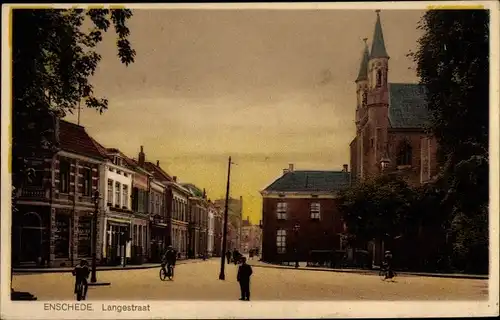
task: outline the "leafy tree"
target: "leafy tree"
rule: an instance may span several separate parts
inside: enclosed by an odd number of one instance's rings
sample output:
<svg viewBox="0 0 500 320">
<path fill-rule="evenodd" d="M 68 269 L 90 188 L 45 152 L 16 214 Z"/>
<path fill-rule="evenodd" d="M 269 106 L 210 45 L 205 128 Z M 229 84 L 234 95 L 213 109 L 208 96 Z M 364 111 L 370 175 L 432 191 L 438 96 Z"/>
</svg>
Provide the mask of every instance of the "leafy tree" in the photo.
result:
<svg viewBox="0 0 500 320">
<path fill-rule="evenodd" d="M 489 199 L 489 157 L 488 153 L 489 129 L 489 12 L 485 10 L 431 10 L 424 15 L 418 27 L 424 32 L 418 42 L 419 46 L 417 52 L 411 54 L 417 65 L 417 71 L 422 83 L 426 87 L 428 107 L 432 116 L 430 128 L 439 142 L 439 159 L 442 169 L 440 180 L 445 183 L 447 192 L 443 197 L 443 204 L 448 210 L 447 223 L 449 230 L 453 235 L 453 246 L 456 256 L 464 261 L 474 256 L 476 260 L 481 257 L 483 264 L 487 262 L 487 254 L 477 248 L 487 248 L 488 217 L 486 213 Z M 478 250 L 484 253 L 478 255 Z"/>
<path fill-rule="evenodd" d="M 15 9 L 12 14 L 13 74 L 13 150 L 13 185 L 16 191 L 21 190 L 23 183 L 33 177 L 32 170 L 27 159 L 31 157 L 41 157 L 51 154 L 57 150 L 57 140 L 54 134 L 54 117 L 61 117 L 77 108 L 79 101 L 84 98 L 86 106 L 102 113 L 108 107 L 108 101 L 103 98 L 95 97 L 89 79 L 94 73 L 102 57 L 95 50 L 98 43 L 102 41 L 102 34 L 113 26 L 117 35 L 118 58 L 126 65 L 133 63 L 136 52 L 132 49 L 128 39 L 130 32 L 126 23 L 133 13 L 128 9 L 94 9 L 90 10 L 74 9 Z M 84 25 L 87 21 L 91 27 L 88 31 L 84 31 Z"/>
<path fill-rule="evenodd" d="M 347 227 L 348 233 L 355 236 L 357 241 L 361 244 L 374 238 L 381 239 L 392 239 L 399 236 L 404 232 L 409 210 L 411 206 L 413 197 L 413 192 L 404 180 L 396 177 L 386 176 L 381 176 L 373 179 L 364 181 L 354 185 L 340 193 L 338 201 L 339 208 Z"/>
</svg>

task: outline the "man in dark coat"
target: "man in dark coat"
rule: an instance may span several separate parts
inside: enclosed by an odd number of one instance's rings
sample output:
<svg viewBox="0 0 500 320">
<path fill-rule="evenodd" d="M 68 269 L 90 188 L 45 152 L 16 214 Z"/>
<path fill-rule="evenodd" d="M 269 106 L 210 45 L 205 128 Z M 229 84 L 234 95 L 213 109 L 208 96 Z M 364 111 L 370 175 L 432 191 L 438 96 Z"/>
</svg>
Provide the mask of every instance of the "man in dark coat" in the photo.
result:
<svg viewBox="0 0 500 320">
<path fill-rule="evenodd" d="M 245 257 L 241 257 L 241 264 L 238 269 L 237 278 L 238 283 L 239 281 L 241 293 L 241 298 L 238 300 L 246 301 L 250 301 L 250 278 L 253 272 L 251 266 L 246 263 L 246 259 Z"/>
<path fill-rule="evenodd" d="M 231 262 L 231 253 L 229 249 L 226 253 L 227 263 L 230 264 Z"/>
<path fill-rule="evenodd" d="M 79 265 L 76 266 L 72 272 L 72 273 L 75 278 L 74 293 L 76 294 L 78 290 L 77 289 L 78 285 L 81 284 L 83 285 L 83 291 L 81 297 L 77 297 L 79 301 L 80 299 L 85 300 L 86 298 L 87 291 L 88 287 L 88 279 L 90 272 L 90 270 L 88 266 L 88 262 L 86 260 L 82 259 Z"/>
</svg>

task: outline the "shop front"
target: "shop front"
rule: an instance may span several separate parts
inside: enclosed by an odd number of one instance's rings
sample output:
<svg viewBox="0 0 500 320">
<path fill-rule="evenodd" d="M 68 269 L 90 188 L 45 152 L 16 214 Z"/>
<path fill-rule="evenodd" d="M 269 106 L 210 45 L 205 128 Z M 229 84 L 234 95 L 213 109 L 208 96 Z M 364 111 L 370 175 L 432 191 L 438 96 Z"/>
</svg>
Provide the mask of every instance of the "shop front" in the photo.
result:
<svg viewBox="0 0 500 320">
<path fill-rule="evenodd" d="M 50 259 L 50 211 L 48 207 L 24 206 L 19 206 L 19 210 L 13 213 L 12 230 L 12 264 L 15 266 L 47 266 Z M 70 245 L 68 239 L 67 245 Z"/>
<path fill-rule="evenodd" d="M 130 232 L 131 226 L 131 222 L 130 220 L 114 218 L 106 218 L 106 224 L 105 235 L 103 245 L 103 259 L 105 264 L 110 265 L 125 265 L 129 262 L 131 255 Z"/>
<path fill-rule="evenodd" d="M 157 215 L 152 217 L 151 226 L 151 242 L 150 240 L 151 248 L 151 254 L 150 258 L 151 262 L 161 262 L 164 253 L 168 245 L 167 237 L 168 233 L 168 225 L 163 217 Z"/>
</svg>

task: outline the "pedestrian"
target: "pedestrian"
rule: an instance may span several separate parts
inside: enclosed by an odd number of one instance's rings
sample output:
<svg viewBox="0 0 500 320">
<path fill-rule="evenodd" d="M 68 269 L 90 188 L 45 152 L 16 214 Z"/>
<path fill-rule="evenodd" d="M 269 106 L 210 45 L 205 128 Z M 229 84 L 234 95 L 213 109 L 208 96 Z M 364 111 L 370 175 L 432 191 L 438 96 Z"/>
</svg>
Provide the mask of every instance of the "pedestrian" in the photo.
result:
<svg viewBox="0 0 500 320">
<path fill-rule="evenodd" d="M 237 265 L 238 261 L 238 254 L 239 254 L 237 250 L 235 249 L 234 248 L 232 255 L 232 257 L 234 265 Z"/>
<path fill-rule="evenodd" d="M 241 264 L 238 269 L 237 278 L 238 283 L 239 281 L 241 293 L 241 298 L 238 300 L 246 301 L 250 301 L 250 278 L 253 272 L 251 266 L 246 263 L 246 259 L 245 257 L 241 257 Z"/>
<path fill-rule="evenodd" d="M 254 254 L 254 250 L 252 249 L 250 249 L 249 252 L 249 258 L 252 259 L 253 259 Z"/>
<path fill-rule="evenodd" d="M 228 264 L 232 263 L 231 262 L 231 253 L 229 249 L 226 253 L 227 263 Z"/>
<path fill-rule="evenodd" d="M 88 278 L 90 273 L 90 269 L 88 267 L 88 262 L 84 259 L 82 259 L 79 265 L 76 266 L 72 272 L 72 273 L 75 278 L 74 293 L 77 294 L 77 300 L 84 300 L 86 299 L 86 295 L 88 288 Z M 79 284 L 83 285 L 83 289 L 81 293 L 81 297 L 78 291 L 78 285 L 81 285 Z"/>
</svg>

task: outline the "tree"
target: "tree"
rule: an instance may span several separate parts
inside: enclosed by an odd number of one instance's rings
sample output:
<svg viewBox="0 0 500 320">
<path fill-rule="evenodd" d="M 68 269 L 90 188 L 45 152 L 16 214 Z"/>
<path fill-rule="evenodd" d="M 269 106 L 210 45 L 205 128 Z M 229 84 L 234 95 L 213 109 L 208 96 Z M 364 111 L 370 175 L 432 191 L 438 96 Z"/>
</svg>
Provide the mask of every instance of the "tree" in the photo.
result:
<svg viewBox="0 0 500 320">
<path fill-rule="evenodd" d="M 487 265 L 487 254 L 482 253 L 477 256 L 477 248 L 488 247 L 487 232 L 488 228 L 487 210 L 489 198 L 489 157 L 488 153 L 489 131 L 489 12 L 485 10 L 431 10 L 424 15 L 418 27 L 424 32 L 418 43 L 418 51 L 410 54 L 417 65 L 417 72 L 422 84 L 426 87 L 428 108 L 432 115 L 430 129 L 439 142 L 439 160 L 442 167 L 440 180 L 445 183 L 447 191 L 443 198 L 443 204 L 448 210 L 448 230 L 453 236 L 453 246 L 456 256 L 460 256 L 462 260 L 477 259 L 481 256 L 482 263 Z"/>
<path fill-rule="evenodd" d="M 94 9 L 90 10 L 76 9 L 14 9 L 13 14 L 12 38 L 13 44 L 13 142 L 12 146 L 13 158 L 13 185 L 16 191 L 20 191 L 25 181 L 34 177 L 27 158 L 48 156 L 57 151 L 57 140 L 54 134 L 54 117 L 61 117 L 75 109 L 83 98 L 87 107 L 102 113 L 108 106 L 108 101 L 104 98 L 95 97 L 89 77 L 93 75 L 102 57 L 95 51 L 97 43 L 102 42 L 102 34 L 113 26 L 118 37 L 117 44 L 119 59 L 126 65 L 133 63 L 136 52 L 132 49 L 128 39 L 130 32 L 126 24 L 132 15 L 131 10 L 121 9 Z M 86 20 L 90 21 L 91 29 L 85 33 L 83 25 Z"/>
<path fill-rule="evenodd" d="M 345 190 L 339 195 L 338 202 L 339 209 L 346 224 L 349 234 L 354 235 L 359 244 L 366 243 L 374 238 L 379 239 L 393 239 L 401 235 L 404 231 L 405 225 L 412 202 L 413 196 L 413 192 L 404 180 L 396 177 L 386 176 L 379 176 L 379 177 L 361 182 Z"/>
</svg>

